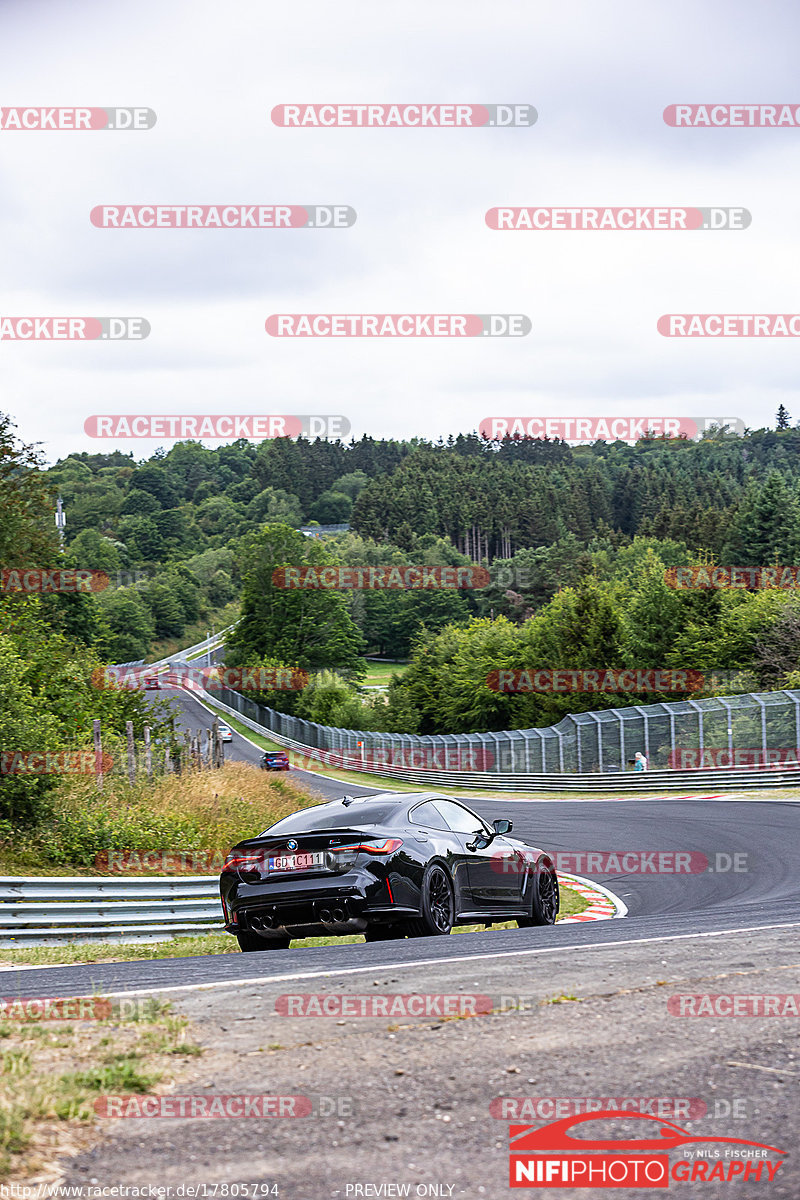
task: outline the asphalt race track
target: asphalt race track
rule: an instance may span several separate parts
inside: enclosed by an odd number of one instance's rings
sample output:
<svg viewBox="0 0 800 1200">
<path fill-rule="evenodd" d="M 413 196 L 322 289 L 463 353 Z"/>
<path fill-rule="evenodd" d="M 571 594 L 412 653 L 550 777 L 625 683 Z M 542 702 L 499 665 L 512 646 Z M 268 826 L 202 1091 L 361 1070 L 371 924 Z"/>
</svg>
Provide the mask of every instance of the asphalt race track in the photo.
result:
<svg viewBox="0 0 800 1200">
<path fill-rule="evenodd" d="M 169 698 L 180 713 L 176 726 L 194 733 L 201 731 L 204 737 L 214 718 L 203 705 L 185 692 L 174 689 L 162 689 L 164 694 L 161 698 Z M 362 795 L 374 794 L 375 789 L 343 784 L 313 773 L 292 768 L 290 777 L 300 782 L 326 799 L 335 798 L 343 794 Z M 262 751 L 234 730 L 232 743 L 224 743 L 225 759 L 234 759 L 258 765 Z M 224 723 L 227 714 L 220 712 L 220 718 Z"/>
<path fill-rule="evenodd" d="M 701 873 L 590 874 L 576 857 L 562 868 L 588 875 L 623 898 L 630 914 L 625 920 L 524 931 L 497 931 L 434 940 L 287 950 L 270 956 L 240 955 L 66 967 L 0 973 L 2 994 L 38 995 L 45 980 L 64 994 L 182 986 L 312 970 L 321 971 L 399 962 L 411 963 L 420 957 L 444 962 L 454 957 L 569 947 L 651 938 L 709 934 L 717 931 L 800 922 L 800 803 L 741 800 L 628 800 L 615 803 L 599 799 L 561 803 L 535 800 L 511 803 L 481 798 L 478 793 L 464 801 L 490 821 L 501 815 L 512 818 L 515 835 L 552 853 L 679 851 L 705 855 L 709 867 Z M 372 794 L 376 789 L 343 783 L 294 768 L 289 775 L 326 798 Z M 191 731 L 208 728 L 209 712 L 193 698 L 172 690 L 171 697 L 181 713 L 179 725 Z M 261 752 L 237 732 L 225 747 L 226 756 L 257 764 Z M 257 830 L 242 830 L 242 836 L 252 836 Z"/>
<path fill-rule="evenodd" d="M 11 996 L 160 993 L 191 1018 L 207 1051 L 181 1092 L 310 1093 L 355 1097 L 357 1121 L 217 1122 L 164 1120 L 114 1123 L 98 1146 L 68 1162 L 65 1183 L 133 1184 L 275 1180 L 285 1200 L 414 1194 L 491 1200 L 508 1192 L 508 1125 L 488 1114 L 491 1097 L 700 1097 L 708 1110 L 703 1121 L 676 1121 L 696 1134 L 752 1139 L 790 1152 L 771 1183 L 670 1182 L 670 1194 L 688 1197 L 800 1197 L 797 1019 L 677 1020 L 666 1007 L 671 993 L 787 994 L 796 991 L 800 961 L 800 807 L 785 799 L 498 801 L 474 795 L 465 801 L 488 819 L 509 816 L 516 835 L 553 853 L 628 852 L 681 853 L 705 856 L 709 867 L 691 873 L 595 874 L 578 858 L 561 867 L 596 879 L 625 899 L 630 915 L 623 920 L 357 945 L 0 972 L 0 994 Z M 374 993 L 475 992 L 531 996 L 530 1011 L 444 1023 L 292 1019 L 277 1015 L 276 996 L 294 992 Z M 372 791 L 294 770 L 291 775 L 326 797 Z M 209 714 L 183 692 L 173 696 L 186 729 L 208 728 Z M 236 733 L 226 755 L 255 763 L 261 753 Z M 597 1193 L 613 1199 L 651 1195 L 652 1190 L 609 1188 Z M 589 1197 L 594 1191 L 537 1187 L 547 1197 Z M 356 1192 L 370 1181 L 411 1191 Z M 437 1181 L 445 1191 L 414 1192 Z"/>
</svg>

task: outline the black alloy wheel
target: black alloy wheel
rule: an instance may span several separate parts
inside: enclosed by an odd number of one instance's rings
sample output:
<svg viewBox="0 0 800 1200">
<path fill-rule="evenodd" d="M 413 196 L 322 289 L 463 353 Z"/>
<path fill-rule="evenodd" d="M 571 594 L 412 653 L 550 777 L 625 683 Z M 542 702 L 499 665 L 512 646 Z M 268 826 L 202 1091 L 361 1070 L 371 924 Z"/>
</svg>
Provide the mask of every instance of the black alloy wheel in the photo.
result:
<svg viewBox="0 0 800 1200">
<path fill-rule="evenodd" d="M 555 924 L 560 905 L 560 900 L 558 879 L 554 868 L 540 858 L 535 866 L 530 885 L 530 914 L 517 922 L 519 927 L 529 927 Z"/>
<path fill-rule="evenodd" d="M 448 874 L 444 867 L 437 862 L 428 866 L 423 877 L 421 890 L 422 906 L 422 916 L 408 921 L 408 929 L 411 936 L 442 936 L 451 934 L 455 918 L 455 905 L 453 887 Z"/>
</svg>

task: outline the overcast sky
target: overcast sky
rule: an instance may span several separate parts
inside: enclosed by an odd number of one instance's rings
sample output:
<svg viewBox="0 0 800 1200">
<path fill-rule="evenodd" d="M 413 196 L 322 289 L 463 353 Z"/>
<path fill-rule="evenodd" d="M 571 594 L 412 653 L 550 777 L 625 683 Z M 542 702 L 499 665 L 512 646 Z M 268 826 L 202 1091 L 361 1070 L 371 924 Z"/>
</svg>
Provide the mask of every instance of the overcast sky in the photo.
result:
<svg viewBox="0 0 800 1200">
<path fill-rule="evenodd" d="M 12 413 L 25 440 L 41 442 L 49 462 L 76 450 L 122 449 L 146 457 L 158 442 L 90 440 L 83 421 L 94 413 L 342 413 L 358 436 L 430 437 L 471 430 L 487 416 L 722 415 L 770 426 L 781 402 L 796 420 L 797 339 L 666 339 L 655 330 L 658 316 L 672 312 L 798 312 L 797 129 L 674 129 L 663 123 L 662 110 L 671 103 L 800 103 L 797 69 L 798 13 L 792 2 L 590 0 L 382 1 L 236 0 L 142 0 L 133 6 L 83 0 L 0 0 L 0 106 L 144 106 L 157 111 L 156 128 L 139 132 L 0 132 L 0 316 L 142 316 L 153 326 L 144 342 L 0 342 L 0 409 Z M 511 129 L 286 129 L 271 124 L 275 104 L 325 101 L 527 103 L 539 110 L 535 127 Z M 483 221 L 487 208 L 500 205 L 742 206 L 753 214 L 749 230 L 732 232 L 494 232 Z M 347 230 L 114 230 L 93 228 L 88 215 L 95 204 L 305 204 L 352 204 L 358 221 Z M 530 335 L 514 339 L 276 339 L 263 330 L 267 315 L 283 313 L 525 313 L 533 321 Z"/>
</svg>

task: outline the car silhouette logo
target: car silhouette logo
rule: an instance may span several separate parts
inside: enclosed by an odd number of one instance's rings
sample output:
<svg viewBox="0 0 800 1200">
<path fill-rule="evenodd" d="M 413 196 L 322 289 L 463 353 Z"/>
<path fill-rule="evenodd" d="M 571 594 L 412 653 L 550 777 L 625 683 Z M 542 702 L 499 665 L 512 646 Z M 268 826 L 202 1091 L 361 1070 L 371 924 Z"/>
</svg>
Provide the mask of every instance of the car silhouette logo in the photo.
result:
<svg viewBox="0 0 800 1200">
<path fill-rule="evenodd" d="M 656 1119 L 645 1114 L 630 1111 L 623 1114 L 617 1109 L 565 1118 L 542 1127 L 511 1125 L 509 1130 L 511 1151 L 515 1153 L 545 1150 L 563 1152 L 598 1150 L 628 1151 L 665 1150 L 688 1144 L 708 1142 L 757 1147 L 779 1154 L 786 1154 L 776 1147 L 757 1142 L 736 1138 L 706 1135 L 694 1135 L 671 1122 Z M 651 1131 L 657 1124 L 659 1132 L 654 1136 L 631 1139 L 605 1138 L 597 1140 L 573 1135 L 568 1131 L 572 1128 L 608 1119 L 649 1122 Z"/>
<path fill-rule="evenodd" d="M 291 851 L 295 851 L 298 847 L 298 842 L 293 839 L 287 842 L 287 849 Z"/>
</svg>

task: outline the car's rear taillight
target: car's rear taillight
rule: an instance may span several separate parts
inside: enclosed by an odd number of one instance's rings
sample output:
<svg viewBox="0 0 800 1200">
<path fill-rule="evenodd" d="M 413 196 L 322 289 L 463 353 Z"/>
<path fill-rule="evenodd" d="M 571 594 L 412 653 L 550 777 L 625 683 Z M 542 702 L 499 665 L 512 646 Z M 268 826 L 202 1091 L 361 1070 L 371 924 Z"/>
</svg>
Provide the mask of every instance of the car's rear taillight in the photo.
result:
<svg viewBox="0 0 800 1200">
<path fill-rule="evenodd" d="M 246 852 L 233 850 L 227 857 L 222 868 L 223 873 L 238 875 L 242 879 L 252 878 L 261 879 L 266 872 L 266 860 L 263 852 Z"/>
<path fill-rule="evenodd" d="M 363 852 L 373 857 L 385 857 L 394 853 L 403 845 L 402 839 L 396 838 L 390 838 L 380 842 L 376 840 L 367 840 L 330 847 L 328 851 L 328 862 L 331 870 L 342 872 L 351 868 L 356 860 L 359 853 Z"/>
<path fill-rule="evenodd" d="M 333 854 L 344 852 L 357 853 L 362 851 L 372 855 L 387 855 L 396 852 L 403 844 L 402 839 L 391 838 L 379 843 L 375 841 L 366 841 L 340 846 L 330 847 Z"/>
</svg>

